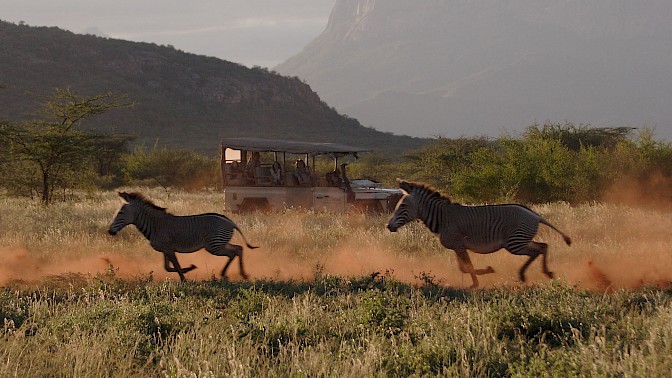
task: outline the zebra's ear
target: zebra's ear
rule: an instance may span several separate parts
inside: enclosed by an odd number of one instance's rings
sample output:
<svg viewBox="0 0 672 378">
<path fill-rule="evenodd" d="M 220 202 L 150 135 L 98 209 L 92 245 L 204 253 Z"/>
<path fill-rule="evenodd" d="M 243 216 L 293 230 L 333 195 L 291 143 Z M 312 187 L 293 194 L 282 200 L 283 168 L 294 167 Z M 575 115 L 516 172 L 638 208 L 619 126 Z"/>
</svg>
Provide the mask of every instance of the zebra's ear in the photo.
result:
<svg viewBox="0 0 672 378">
<path fill-rule="evenodd" d="M 410 193 L 411 191 L 411 187 L 409 183 L 407 181 L 397 178 L 397 181 L 399 185 L 399 188 L 406 192 L 406 193 Z"/>
<path fill-rule="evenodd" d="M 118 192 L 118 195 L 126 201 L 128 202 L 130 199 L 130 195 L 128 193 L 124 192 Z"/>
</svg>

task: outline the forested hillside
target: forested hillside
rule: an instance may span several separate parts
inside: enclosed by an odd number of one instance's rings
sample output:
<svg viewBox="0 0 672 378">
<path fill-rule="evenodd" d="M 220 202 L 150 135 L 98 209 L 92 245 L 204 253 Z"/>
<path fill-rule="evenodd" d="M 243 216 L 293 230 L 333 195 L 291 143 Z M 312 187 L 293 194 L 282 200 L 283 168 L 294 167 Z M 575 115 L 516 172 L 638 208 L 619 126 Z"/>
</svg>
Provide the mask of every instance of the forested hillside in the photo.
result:
<svg viewBox="0 0 672 378">
<path fill-rule="evenodd" d="M 218 140 L 223 137 L 248 136 L 337 142 L 398 151 L 422 145 L 426 141 L 415 138 L 397 136 L 364 127 L 355 119 L 339 114 L 298 78 L 284 77 L 259 67 L 251 68 L 212 57 L 200 56 L 176 50 L 171 46 L 162 46 L 76 34 L 53 27 L 33 27 L 0 21 L 0 117 L 11 122 L 18 122 L 27 117 L 41 99 L 34 97 L 49 94 L 55 88 L 69 88 L 85 97 L 107 92 L 125 94 L 135 104 L 132 108 L 107 113 L 88 121 L 84 126 L 100 132 L 130 133 L 137 137 L 135 143 L 159 144 L 193 149 L 210 154 L 217 150 Z"/>
</svg>

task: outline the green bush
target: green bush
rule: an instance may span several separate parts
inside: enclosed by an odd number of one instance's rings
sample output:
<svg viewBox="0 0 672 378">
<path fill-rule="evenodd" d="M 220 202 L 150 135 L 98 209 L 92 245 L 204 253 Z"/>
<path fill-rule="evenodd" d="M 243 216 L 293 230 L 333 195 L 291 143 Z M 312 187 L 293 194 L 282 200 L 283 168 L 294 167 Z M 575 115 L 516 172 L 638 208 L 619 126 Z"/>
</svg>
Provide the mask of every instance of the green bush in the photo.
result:
<svg viewBox="0 0 672 378">
<path fill-rule="evenodd" d="M 516 202 L 541 203 L 554 201 L 581 202 L 602 200 L 610 189 L 625 180 L 632 186 L 648 193 L 660 193 L 650 197 L 659 200 L 672 189 L 672 144 L 654 139 L 652 130 L 645 128 L 632 137 L 633 128 L 591 128 L 585 125 L 576 126 L 570 123 L 558 124 L 548 122 L 543 125 L 532 124 L 520 138 L 504 136 L 492 141 L 482 137 L 453 139 L 439 138 L 432 144 L 409 154 L 393 173 L 398 177 L 428 183 L 458 201 L 478 202 Z M 388 177 L 382 177 L 383 182 L 392 182 L 389 171 L 378 166 L 378 172 L 382 175 L 388 172 Z"/>
<path fill-rule="evenodd" d="M 199 190 L 205 188 L 218 186 L 220 180 L 219 163 L 216 159 L 205 156 L 193 151 L 166 147 L 160 147 L 155 145 L 152 149 L 148 149 L 144 146 L 137 147 L 133 152 L 122 157 L 124 164 L 123 170 L 125 179 L 128 184 L 154 186 L 159 185 L 165 188 L 170 187 L 177 187 L 187 190 Z"/>
</svg>

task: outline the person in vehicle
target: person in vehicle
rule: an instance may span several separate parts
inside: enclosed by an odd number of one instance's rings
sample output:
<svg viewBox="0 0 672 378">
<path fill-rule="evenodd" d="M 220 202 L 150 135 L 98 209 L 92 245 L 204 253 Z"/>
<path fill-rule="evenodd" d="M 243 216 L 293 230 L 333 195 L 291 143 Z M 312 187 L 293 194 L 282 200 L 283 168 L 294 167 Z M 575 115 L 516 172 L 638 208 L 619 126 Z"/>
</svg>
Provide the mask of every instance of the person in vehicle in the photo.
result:
<svg viewBox="0 0 672 378">
<path fill-rule="evenodd" d="M 298 184 L 303 186 L 311 184 L 311 178 L 310 173 L 303 160 L 300 159 L 295 162 L 295 170 L 294 175 L 297 180 Z"/>
<path fill-rule="evenodd" d="M 234 161 L 226 165 L 228 166 L 227 167 L 228 173 L 227 181 L 240 185 L 242 182 L 241 178 L 242 174 L 240 167 L 240 165 L 238 161 Z"/>
<path fill-rule="evenodd" d="M 334 187 L 342 187 L 343 185 L 343 181 L 341 177 L 341 175 L 337 167 L 332 172 L 328 172 L 326 175 L 327 185 Z"/>
<path fill-rule="evenodd" d="M 245 170 L 245 174 L 246 178 L 249 182 L 254 183 L 256 176 L 256 168 L 261 165 L 260 158 L 260 152 L 252 152 L 252 153 L 246 165 Z"/>
<path fill-rule="evenodd" d="M 348 178 L 346 173 L 346 169 L 347 163 L 342 163 L 341 167 L 343 186 L 345 188 L 347 195 L 347 202 L 349 203 L 354 202 L 355 196 L 354 192 L 350 186 L 350 182 Z"/>
<path fill-rule="evenodd" d="M 272 179 L 274 185 L 283 185 L 284 177 L 282 168 L 281 164 L 277 161 L 275 161 L 272 165 L 271 169 L 271 173 Z"/>
</svg>

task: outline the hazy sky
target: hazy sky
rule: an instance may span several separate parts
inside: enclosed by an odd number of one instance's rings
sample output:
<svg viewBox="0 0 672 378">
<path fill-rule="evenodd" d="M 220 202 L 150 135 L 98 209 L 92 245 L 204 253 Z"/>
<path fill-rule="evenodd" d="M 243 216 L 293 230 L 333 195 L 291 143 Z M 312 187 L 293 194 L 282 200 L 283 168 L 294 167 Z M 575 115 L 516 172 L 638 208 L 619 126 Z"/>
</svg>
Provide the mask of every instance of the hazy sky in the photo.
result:
<svg viewBox="0 0 672 378">
<path fill-rule="evenodd" d="M 134 41 L 153 42 L 162 45 L 171 45 L 183 51 L 220 58 L 249 66 L 273 67 L 298 52 L 325 29 L 330 12 L 336 0 L 114 0 L 0 0 L 0 19 L 15 23 L 24 22 L 31 26 L 54 26 L 77 33 L 103 34 L 108 37 Z"/>
</svg>

